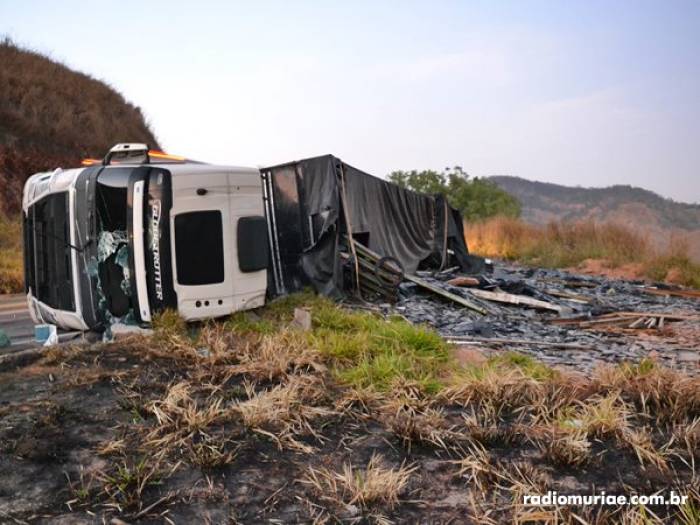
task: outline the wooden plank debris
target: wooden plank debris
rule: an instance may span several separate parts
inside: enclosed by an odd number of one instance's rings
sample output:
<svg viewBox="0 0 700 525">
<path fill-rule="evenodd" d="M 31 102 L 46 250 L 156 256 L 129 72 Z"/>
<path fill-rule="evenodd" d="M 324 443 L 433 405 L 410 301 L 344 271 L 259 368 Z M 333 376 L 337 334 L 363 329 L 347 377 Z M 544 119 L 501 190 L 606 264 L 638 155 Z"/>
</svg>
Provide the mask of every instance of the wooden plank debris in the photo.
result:
<svg viewBox="0 0 700 525">
<path fill-rule="evenodd" d="M 361 293 L 365 296 L 377 296 L 394 303 L 398 297 L 398 286 L 403 278 L 403 270 L 390 258 L 382 257 L 355 240 L 354 246 L 357 259 L 355 267 L 359 273 L 357 281 L 359 284 Z M 340 252 L 341 257 L 349 262 L 352 258 L 350 253 Z"/>
<path fill-rule="evenodd" d="M 584 304 L 587 304 L 591 302 L 591 299 L 582 295 L 565 292 L 559 290 L 551 289 L 545 289 L 544 291 L 546 294 L 564 299 L 568 301 Z"/>
<path fill-rule="evenodd" d="M 478 278 L 472 277 L 462 276 L 458 276 L 446 282 L 450 285 L 461 287 L 474 287 L 479 286 L 480 282 Z"/>
<path fill-rule="evenodd" d="M 668 296 L 687 298 L 691 298 L 700 299 L 700 290 L 688 289 L 667 289 L 651 287 L 643 287 L 642 290 L 646 293 L 655 295 Z"/>
<path fill-rule="evenodd" d="M 389 258 L 381 256 L 359 242 L 355 241 L 354 243 L 360 265 L 360 284 L 363 289 L 375 292 L 385 296 L 392 296 L 402 278 L 438 295 L 470 309 L 483 315 L 487 313 L 485 309 L 475 303 L 432 284 L 414 275 L 406 274 Z M 381 260 L 381 267 L 376 267 Z M 364 258 L 366 264 L 361 263 Z"/>
<path fill-rule="evenodd" d="M 532 298 L 528 296 L 512 294 L 498 291 L 492 291 L 477 289 L 469 289 L 468 292 L 473 295 L 479 298 L 491 301 L 509 304 L 529 306 L 538 309 L 542 309 L 554 311 L 559 313 L 563 310 L 562 306 Z"/>
<path fill-rule="evenodd" d="M 587 280 L 579 279 L 564 279 L 548 278 L 547 282 L 560 285 L 569 288 L 596 288 L 600 283 L 592 282 Z"/>
<path fill-rule="evenodd" d="M 597 328 L 614 327 L 626 329 L 653 329 L 662 330 L 666 325 L 666 323 L 690 320 L 700 321 L 700 316 L 660 312 L 614 312 L 594 317 L 585 316 L 565 319 L 557 319 L 550 321 L 555 324 L 571 325 L 583 328 Z"/>
<path fill-rule="evenodd" d="M 460 339 L 447 339 L 447 344 L 496 344 L 501 345 L 505 344 L 535 346 L 545 346 L 549 347 L 576 350 L 591 350 L 591 347 L 575 343 L 555 342 L 536 340 L 510 339 L 506 338 L 473 338 Z"/>
<path fill-rule="evenodd" d="M 447 291 L 424 280 L 412 274 L 405 274 L 404 278 L 429 291 L 449 300 L 468 308 L 483 315 L 487 314 L 487 310 L 469 300 Z"/>
</svg>

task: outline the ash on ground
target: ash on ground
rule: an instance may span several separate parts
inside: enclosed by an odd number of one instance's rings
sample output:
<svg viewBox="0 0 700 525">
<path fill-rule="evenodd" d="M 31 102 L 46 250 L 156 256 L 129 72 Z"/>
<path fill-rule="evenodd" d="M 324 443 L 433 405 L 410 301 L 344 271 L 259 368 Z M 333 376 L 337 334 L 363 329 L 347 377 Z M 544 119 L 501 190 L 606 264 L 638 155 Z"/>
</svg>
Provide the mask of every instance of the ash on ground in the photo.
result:
<svg viewBox="0 0 700 525">
<path fill-rule="evenodd" d="M 383 303 L 378 307 L 386 315 L 400 315 L 414 324 L 427 324 L 446 338 L 456 343 L 488 350 L 499 349 L 512 349 L 531 355 L 551 365 L 564 365 L 586 372 L 603 363 L 636 362 L 649 357 L 659 360 L 665 365 L 694 375 L 700 373 L 700 297 L 680 297 L 662 294 L 664 285 L 652 289 L 641 281 L 630 281 L 579 275 L 559 270 L 530 268 L 498 262 L 488 276 L 480 276 L 478 288 L 531 297 L 561 307 L 560 313 L 521 306 L 476 299 L 469 289 L 448 284 L 455 276 L 453 272 L 432 273 L 418 272 L 422 279 L 444 290 L 481 305 L 488 313 L 483 315 L 436 295 L 411 282 L 403 282 L 399 287 L 399 300 L 394 304 Z M 633 322 L 613 328 L 603 322 L 587 324 L 586 319 L 594 320 L 605 315 L 614 319 L 615 312 L 657 315 L 675 314 L 689 318 L 648 329 L 630 326 Z"/>
</svg>

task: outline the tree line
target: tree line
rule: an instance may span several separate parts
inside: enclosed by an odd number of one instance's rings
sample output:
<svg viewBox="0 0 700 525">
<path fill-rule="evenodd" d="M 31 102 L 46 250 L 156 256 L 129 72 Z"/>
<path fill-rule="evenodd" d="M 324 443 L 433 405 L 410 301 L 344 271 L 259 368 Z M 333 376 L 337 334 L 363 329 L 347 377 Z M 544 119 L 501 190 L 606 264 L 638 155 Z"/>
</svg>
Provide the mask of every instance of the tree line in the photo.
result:
<svg viewBox="0 0 700 525">
<path fill-rule="evenodd" d="M 466 221 L 473 222 L 483 220 L 498 215 L 510 217 L 519 217 L 521 210 L 521 205 L 517 199 L 500 188 L 494 183 L 487 179 L 476 177 L 471 177 L 459 165 L 439 172 L 432 170 L 416 171 L 394 171 L 387 176 L 390 181 L 400 186 L 420 193 L 433 194 L 444 194 L 451 206 L 459 210 Z"/>
</svg>

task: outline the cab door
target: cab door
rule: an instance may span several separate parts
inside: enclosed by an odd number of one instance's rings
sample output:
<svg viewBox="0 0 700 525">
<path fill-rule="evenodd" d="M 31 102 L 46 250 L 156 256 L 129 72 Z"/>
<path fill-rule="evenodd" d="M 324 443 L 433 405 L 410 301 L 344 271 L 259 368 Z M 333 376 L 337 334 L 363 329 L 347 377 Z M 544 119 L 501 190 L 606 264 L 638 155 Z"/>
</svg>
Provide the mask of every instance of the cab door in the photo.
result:
<svg viewBox="0 0 700 525">
<path fill-rule="evenodd" d="M 262 215 L 261 183 L 257 170 L 220 167 L 206 165 L 181 167 L 180 172 L 173 172 L 173 209 L 171 217 L 171 225 L 173 248 L 174 281 L 178 299 L 178 310 L 185 319 L 198 319 L 223 316 L 235 311 L 260 306 L 264 303 L 266 284 L 266 271 L 242 271 L 238 259 L 238 240 L 239 220 L 256 213 Z"/>
</svg>

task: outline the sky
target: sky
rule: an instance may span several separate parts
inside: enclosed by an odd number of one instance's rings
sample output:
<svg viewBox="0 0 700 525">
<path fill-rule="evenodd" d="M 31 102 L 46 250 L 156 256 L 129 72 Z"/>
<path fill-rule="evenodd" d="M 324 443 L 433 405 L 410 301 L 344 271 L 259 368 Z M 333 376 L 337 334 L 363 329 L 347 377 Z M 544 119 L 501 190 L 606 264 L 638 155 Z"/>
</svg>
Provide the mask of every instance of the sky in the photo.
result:
<svg viewBox="0 0 700 525">
<path fill-rule="evenodd" d="M 680 201 L 700 203 L 700 1 L 519 1 L 515 2 L 387 1 L 248 2 L 62 1 L 0 0 L 0 33 L 110 84 L 143 110 L 164 150 L 208 162 L 261 166 L 329 153 L 379 177 L 399 169 L 437 169 L 460 165 L 472 176 L 509 175 L 568 185 L 591 186 L 626 184 L 643 187 Z"/>
</svg>

